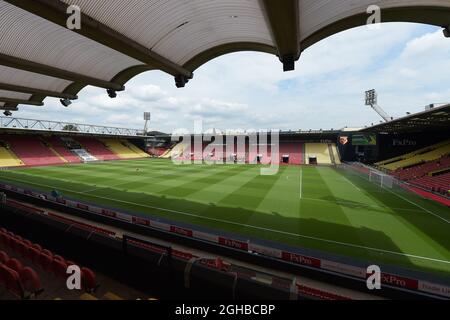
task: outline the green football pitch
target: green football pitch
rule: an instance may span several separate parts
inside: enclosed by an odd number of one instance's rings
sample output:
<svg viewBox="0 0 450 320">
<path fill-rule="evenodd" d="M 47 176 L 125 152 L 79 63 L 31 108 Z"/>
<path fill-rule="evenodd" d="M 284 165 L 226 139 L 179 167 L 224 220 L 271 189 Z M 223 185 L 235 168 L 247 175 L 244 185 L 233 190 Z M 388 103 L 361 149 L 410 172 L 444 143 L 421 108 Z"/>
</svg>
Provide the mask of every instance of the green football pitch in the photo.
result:
<svg viewBox="0 0 450 320">
<path fill-rule="evenodd" d="M 260 174 L 260 165 L 175 165 L 170 160 L 152 159 L 47 167 L 27 168 L 0 172 L 0 180 L 48 192 L 56 189 L 62 194 L 79 200 L 123 210 L 233 233 L 240 236 L 267 240 L 278 243 L 346 256 L 369 262 L 386 264 L 448 276 L 450 272 L 450 209 L 402 190 L 381 188 L 360 175 L 347 170 L 325 167 L 295 166 L 281 166 L 278 175 L 266 176 Z"/>
</svg>

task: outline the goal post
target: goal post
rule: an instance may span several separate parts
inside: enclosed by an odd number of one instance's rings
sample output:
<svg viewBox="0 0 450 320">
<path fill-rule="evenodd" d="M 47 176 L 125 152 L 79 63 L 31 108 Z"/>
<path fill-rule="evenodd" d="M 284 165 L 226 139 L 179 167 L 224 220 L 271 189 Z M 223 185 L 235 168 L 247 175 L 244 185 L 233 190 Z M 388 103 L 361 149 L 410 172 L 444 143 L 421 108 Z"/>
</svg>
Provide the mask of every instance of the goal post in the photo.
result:
<svg viewBox="0 0 450 320">
<path fill-rule="evenodd" d="M 392 189 L 394 184 L 394 178 L 391 176 L 378 171 L 373 170 L 369 170 L 369 181 L 383 188 L 388 188 Z"/>
</svg>

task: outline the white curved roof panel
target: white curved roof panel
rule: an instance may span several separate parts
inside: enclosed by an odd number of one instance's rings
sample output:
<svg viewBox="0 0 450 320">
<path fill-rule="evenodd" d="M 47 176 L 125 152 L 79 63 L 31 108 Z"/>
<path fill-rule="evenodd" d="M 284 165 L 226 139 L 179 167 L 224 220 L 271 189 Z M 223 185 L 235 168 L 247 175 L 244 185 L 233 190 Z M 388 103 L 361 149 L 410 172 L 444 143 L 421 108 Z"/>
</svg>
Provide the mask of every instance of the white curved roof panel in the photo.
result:
<svg viewBox="0 0 450 320">
<path fill-rule="evenodd" d="M 55 24 L 4 1 L 0 1 L 0 53 L 38 63 L 108 81 L 120 72 L 133 66 L 142 64 L 136 60 L 60 26 Z"/>
</svg>

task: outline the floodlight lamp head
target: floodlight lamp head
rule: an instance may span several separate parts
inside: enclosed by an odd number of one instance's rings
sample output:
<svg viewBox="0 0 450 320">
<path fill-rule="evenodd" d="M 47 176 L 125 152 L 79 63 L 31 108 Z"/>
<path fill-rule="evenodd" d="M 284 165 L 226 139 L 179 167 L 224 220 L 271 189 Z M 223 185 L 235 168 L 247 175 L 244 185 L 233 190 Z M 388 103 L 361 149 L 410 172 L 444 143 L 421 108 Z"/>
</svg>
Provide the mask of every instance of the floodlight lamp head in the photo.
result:
<svg viewBox="0 0 450 320">
<path fill-rule="evenodd" d="M 67 99 L 60 99 L 60 103 L 65 107 L 67 107 L 71 105 L 72 104 L 71 100 Z"/>
<path fill-rule="evenodd" d="M 8 110 L 6 110 L 3 114 L 8 117 L 8 116 L 12 116 L 12 113 Z"/>
<path fill-rule="evenodd" d="M 151 113 L 149 112 L 144 112 L 144 120 L 146 121 L 150 121 L 151 119 Z"/>
<path fill-rule="evenodd" d="M 110 98 L 116 98 L 117 96 L 117 94 L 115 90 L 111 89 L 107 89 L 107 93 Z"/>
<path fill-rule="evenodd" d="M 377 93 L 375 89 L 373 89 L 365 92 L 365 103 L 367 106 L 371 106 L 377 104 Z"/>
</svg>

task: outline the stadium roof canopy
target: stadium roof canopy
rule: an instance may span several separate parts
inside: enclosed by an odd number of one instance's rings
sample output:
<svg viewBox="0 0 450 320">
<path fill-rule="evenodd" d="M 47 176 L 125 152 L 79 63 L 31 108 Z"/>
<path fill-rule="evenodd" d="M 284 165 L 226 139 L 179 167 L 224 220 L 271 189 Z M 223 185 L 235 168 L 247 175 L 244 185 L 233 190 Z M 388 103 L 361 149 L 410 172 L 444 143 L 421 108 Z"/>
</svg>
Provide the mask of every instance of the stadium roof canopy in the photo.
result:
<svg viewBox="0 0 450 320">
<path fill-rule="evenodd" d="M 282 63 L 285 71 L 292 70 L 302 51 L 317 42 L 338 32 L 367 23 L 369 5 L 379 5 L 383 22 L 414 22 L 431 24 L 445 28 L 450 26 L 450 0 L 342 0 L 338 1 L 322 0 L 148 0 L 144 1 L 104 0 L 0 0 L 0 108 L 14 110 L 18 104 L 42 105 L 43 100 L 48 96 L 71 100 L 76 99 L 79 91 L 87 85 L 108 89 L 110 95 L 114 96 L 114 92 L 123 90 L 126 82 L 138 74 L 150 70 L 160 70 L 175 77 L 177 87 L 181 87 L 193 77 L 194 70 L 213 58 L 228 53 L 247 50 L 271 53 L 278 56 Z M 74 11 L 68 11 L 68 6 L 79 6 L 81 14 L 81 30 L 71 30 L 66 26 Z"/>
<path fill-rule="evenodd" d="M 445 130 L 450 131 L 450 104 L 439 107 L 436 107 L 426 111 L 410 115 L 391 121 L 383 123 L 361 130 L 361 132 L 388 133 L 406 133 L 411 132 L 440 131 Z"/>
</svg>

